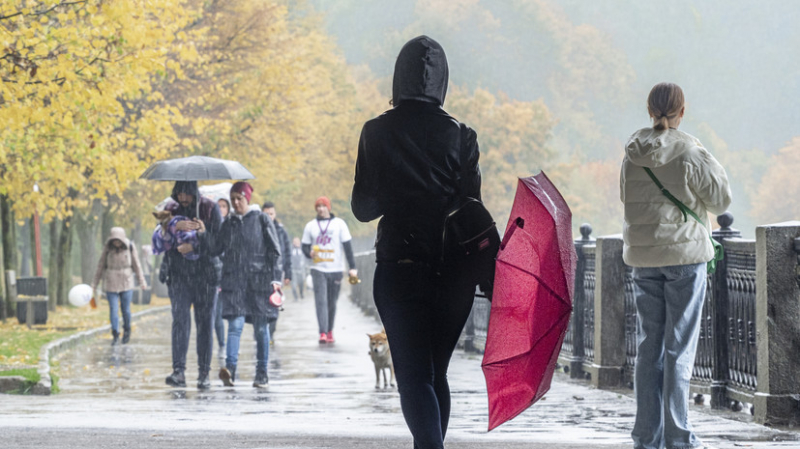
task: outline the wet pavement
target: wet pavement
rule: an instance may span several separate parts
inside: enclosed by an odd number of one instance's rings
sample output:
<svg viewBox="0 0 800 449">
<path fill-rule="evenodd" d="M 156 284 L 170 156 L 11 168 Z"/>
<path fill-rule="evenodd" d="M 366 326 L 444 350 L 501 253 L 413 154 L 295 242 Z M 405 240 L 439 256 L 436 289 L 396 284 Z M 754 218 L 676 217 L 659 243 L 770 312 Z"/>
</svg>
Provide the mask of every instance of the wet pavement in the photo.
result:
<svg viewBox="0 0 800 449">
<path fill-rule="evenodd" d="M 228 389 L 215 377 L 220 364 L 216 352 L 212 366 L 212 389 L 199 392 L 194 386 L 197 373 L 194 343 L 189 346 L 187 388 L 177 389 L 166 386 L 163 379 L 171 370 L 169 313 L 135 323 L 132 341 L 128 345 L 111 347 L 109 338 L 98 338 L 58 356 L 60 394 L 48 397 L 0 396 L 0 448 L 54 447 L 73 448 L 100 447 L 187 448 L 195 446 L 265 448 L 411 448 L 411 440 L 403 420 L 396 389 L 376 390 L 374 372 L 367 350 L 367 333 L 380 332 L 380 325 L 351 304 L 344 291 L 340 300 L 335 332 L 337 340 L 333 345 L 318 345 L 313 299 L 286 302 L 270 353 L 270 388 L 264 392 L 251 387 L 255 369 L 255 346 L 250 325 L 244 327 L 237 385 Z M 543 400 L 510 422 L 487 434 L 487 402 L 479 356 L 456 352 L 450 370 L 453 410 L 447 441 L 448 448 L 539 448 L 632 447 L 629 436 L 635 410 L 629 390 L 613 391 L 595 390 L 560 373 Z M 748 415 L 718 412 L 693 406 L 691 420 L 702 439 L 720 448 L 800 448 L 800 433 L 754 425 Z"/>
</svg>

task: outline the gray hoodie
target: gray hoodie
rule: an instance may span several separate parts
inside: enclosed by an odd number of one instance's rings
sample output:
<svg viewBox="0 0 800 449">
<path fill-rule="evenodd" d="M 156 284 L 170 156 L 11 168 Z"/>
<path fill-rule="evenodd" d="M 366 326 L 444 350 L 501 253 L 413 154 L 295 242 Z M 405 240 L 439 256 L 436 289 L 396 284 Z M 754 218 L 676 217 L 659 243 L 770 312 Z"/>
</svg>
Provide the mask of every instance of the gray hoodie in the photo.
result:
<svg viewBox="0 0 800 449">
<path fill-rule="evenodd" d="M 623 236 L 624 242 L 623 257 L 627 265 L 638 267 L 654 267 L 700 263 L 709 261 L 713 256 L 713 248 L 709 238 L 711 218 L 709 212 L 716 215 L 724 213 L 731 203 L 731 192 L 725 170 L 697 138 L 676 129 L 656 131 L 652 128 L 644 128 L 633 134 L 626 145 L 620 177 L 620 195 L 625 209 Z M 680 201 L 706 222 L 702 225 L 690 216 L 685 220 L 681 211 L 663 194 L 649 177 L 642 167 L 649 167 L 665 188 Z"/>
</svg>

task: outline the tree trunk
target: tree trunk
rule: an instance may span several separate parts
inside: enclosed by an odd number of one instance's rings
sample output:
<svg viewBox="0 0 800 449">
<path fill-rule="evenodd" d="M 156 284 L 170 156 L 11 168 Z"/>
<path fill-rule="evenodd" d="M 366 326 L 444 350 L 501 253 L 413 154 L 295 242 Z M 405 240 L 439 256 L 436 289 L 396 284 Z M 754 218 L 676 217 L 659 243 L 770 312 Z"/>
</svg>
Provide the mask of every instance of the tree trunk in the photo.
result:
<svg viewBox="0 0 800 449">
<path fill-rule="evenodd" d="M 24 225 L 19 229 L 20 233 L 21 253 L 22 258 L 20 266 L 20 277 L 28 277 L 33 276 L 31 266 L 32 257 L 31 256 L 33 252 L 33 236 L 32 232 L 33 228 L 31 219 L 26 219 Z"/>
<path fill-rule="evenodd" d="M 134 220 L 133 226 L 131 234 L 131 239 L 135 244 L 138 248 L 140 246 L 142 235 L 142 227 L 141 220 L 138 216 Z"/>
<path fill-rule="evenodd" d="M 109 201 L 109 204 L 104 208 L 102 217 L 101 230 L 101 239 L 105 240 L 108 236 L 112 227 L 114 227 L 114 214 L 112 211 L 112 206 Z"/>
<path fill-rule="evenodd" d="M 86 215 L 79 213 L 74 214 L 75 230 L 80 238 L 81 262 L 81 274 L 82 282 L 86 284 L 91 284 L 97 264 L 98 252 L 97 248 L 98 236 L 102 223 L 103 205 L 100 200 L 95 199 L 90 209 Z M 101 243 L 105 237 L 105 235 L 101 236 Z"/>
<path fill-rule="evenodd" d="M 68 216 L 62 221 L 58 241 L 57 264 L 57 304 L 64 306 L 68 304 L 67 299 L 67 295 L 72 283 L 71 276 L 71 265 L 72 233 L 71 225 L 72 217 Z"/>
<path fill-rule="evenodd" d="M 13 312 L 10 305 L 6 299 L 6 282 L 4 258 L 4 249 L 5 247 L 2 242 L 2 238 L 0 238 L 0 275 L 2 275 L 2 279 L 0 279 L 0 318 L 4 324 L 8 316 L 13 316 Z M 2 220 L 0 220 L 0 235 L 2 235 Z M 2 207 L 1 203 L 0 207 Z"/>
<path fill-rule="evenodd" d="M 49 260 L 48 275 L 48 292 L 49 302 L 48 306 L 51 311 L 55 311 L 57 303 L 58 268 L 59 240 L 59 224 L 57 219 L 54 217 L 50 224 Z"/>
<path fill-rule="evenodd" d="M 14 228 L 15 228 L 13 212 L 11 209 L 11 203 L 6 195 L 0 195 L 0 220 L 2 224 L 3 266 L 4 270 L 17 270 L 17 254 Z M 4 288 L 5 308 L 6 314 L 13 313 L 11 301 L 8 295 L 8 288 Z M 2 283 L 6 283 L 5 271 L 2 273 L 3 277 Z"/>
</svg>

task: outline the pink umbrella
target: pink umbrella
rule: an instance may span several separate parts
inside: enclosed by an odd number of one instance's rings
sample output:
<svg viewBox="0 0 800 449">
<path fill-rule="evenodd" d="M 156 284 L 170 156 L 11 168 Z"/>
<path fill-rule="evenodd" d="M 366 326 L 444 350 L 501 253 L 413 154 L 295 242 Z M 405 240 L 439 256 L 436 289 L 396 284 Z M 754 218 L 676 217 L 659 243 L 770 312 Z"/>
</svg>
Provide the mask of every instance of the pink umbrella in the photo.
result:
<svg viewBox="0 0 800 449">
<path fill-rule="evenodd" d="M 549 390 L 558 355 L 568 326 L 572 304 L 576 258 L 571 229 L 571 213 L 565 200 L 543 172 L 533 177 L 519 179 L 515 201 L 497 259 L 495 279 L 486 348 L 482 364 L 489 398 L 489 431 L 518 415 L 538 400 Z"/>
</svg>

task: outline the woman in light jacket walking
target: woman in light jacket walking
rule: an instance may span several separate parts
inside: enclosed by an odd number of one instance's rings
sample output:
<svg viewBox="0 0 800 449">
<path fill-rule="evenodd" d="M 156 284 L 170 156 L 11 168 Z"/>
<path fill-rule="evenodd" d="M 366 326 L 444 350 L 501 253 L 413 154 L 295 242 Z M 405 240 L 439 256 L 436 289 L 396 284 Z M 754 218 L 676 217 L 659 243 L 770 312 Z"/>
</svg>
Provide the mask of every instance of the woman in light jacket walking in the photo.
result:
<svg viewBox="0 0 800 449">
<path fill-rule="evenodd" d="M 695 435 L 688 421 L 689 391 L 706 288 L 707 272 L 706 263 L 714 257 L 714 248 L 709 238 L 710 230 L 708 213 L 723 214 L 731 203 L 731 192 L 725 170 L 697 138 L 678 130 L 685 111 L 683 93 L 679 85 L 662 83 L 653 87 L 648 98 L 648 111 L 654 125 L 635 132 L 627 142 L 620 178 L 621 199 L 624 204 L 623 260 L 633 268 L 634 288 L 638 318 L 637 333 L 637 351 L 634 380 L 637 410 L 632 436 L 635 449 L 686 448 L 705 447 Z M 705 222 L 700 222 L 682 212 L 659 188 L 646 169 L 675 197 Z"/>
<path fill-rule="evenodd" d="M 121 305 L 123 321 L 123 334 L 122 343 L 126 344 L 130 341 L 131 329 L 131 303 L 134 285 L 134 272 L 138 278 L 139 284 L 142 289 L 147 289 L 147 284 L 143 274 L 135 246 L 126 236 L 124 228 L 115 227 L 110 230 L 110 234 L 104 246 L 91 287 L 94 292 L 101 279 L 110 308 L 110 317 L 113 341 L 111 345 L 116 345 L 119 340 L 119 314 Z"/>
</svg>

